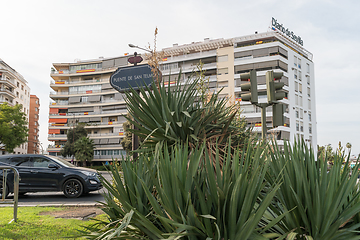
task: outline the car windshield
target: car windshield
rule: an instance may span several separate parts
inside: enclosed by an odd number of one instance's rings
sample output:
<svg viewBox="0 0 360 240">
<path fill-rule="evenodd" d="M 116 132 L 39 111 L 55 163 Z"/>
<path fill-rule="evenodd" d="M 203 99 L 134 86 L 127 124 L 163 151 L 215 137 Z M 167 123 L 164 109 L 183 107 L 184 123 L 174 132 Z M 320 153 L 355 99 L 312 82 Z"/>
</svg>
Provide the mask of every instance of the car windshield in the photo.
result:
<svg viewBox="0 0 360 240">
<path fill-rule="evenodd" d="M 75 166 L 64 159 L 60 158 L 56 156 L 52 156 L 48 155 L 46 156 L 50 158 L 59 164 L 63 166 L 70 167 L 75 167 Z"/>
</svg>

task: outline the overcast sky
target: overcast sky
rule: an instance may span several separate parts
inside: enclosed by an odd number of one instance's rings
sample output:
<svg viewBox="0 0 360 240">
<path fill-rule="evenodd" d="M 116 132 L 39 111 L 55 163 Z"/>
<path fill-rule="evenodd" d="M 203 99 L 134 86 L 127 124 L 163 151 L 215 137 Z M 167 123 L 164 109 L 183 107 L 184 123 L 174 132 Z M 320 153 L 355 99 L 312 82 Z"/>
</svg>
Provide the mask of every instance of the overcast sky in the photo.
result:
<svg viewBox="0 0 360 240">
<path fill-rule="evenodd" d="M 115 57 L 134 52 L 128 45 L 128 42 L 143 47 L 153 43 L 154 28 L 158 26 L 158 49 L 170 47 L 176 42 L 180 45 L 203 40 L 205 38 L 230 38 L 268 31 L 272 16 L 303 39 L 305 48 L 314 54 L 316 94 L 317 135 L 319 145 L 331 144 L 335 149 L 340 141 L 345 145 L 348 141 L 353 145 L 352 154 L 360 154 L 360 59 L 360 0 L 304 0 L 290 1 L 264 0 L 248 1 L 238 0 L 234 1 L 226 0 L 219 1 L 209 0 L 191 1 L 151 0 L 126 1 L 104 0 L 60 0 L 56 1 L 48 0 L 1 0 L 1 21 L 0 58 L 25 77 L 29 84 L 32 93 L 40 97 L 40 140 L 45 148 L 49 144 L 47 140 L 50 84 L 50 70 L 53 62 L 72 62 L 76 59 L 88 60 L 103 57 Z"/>
</svg>

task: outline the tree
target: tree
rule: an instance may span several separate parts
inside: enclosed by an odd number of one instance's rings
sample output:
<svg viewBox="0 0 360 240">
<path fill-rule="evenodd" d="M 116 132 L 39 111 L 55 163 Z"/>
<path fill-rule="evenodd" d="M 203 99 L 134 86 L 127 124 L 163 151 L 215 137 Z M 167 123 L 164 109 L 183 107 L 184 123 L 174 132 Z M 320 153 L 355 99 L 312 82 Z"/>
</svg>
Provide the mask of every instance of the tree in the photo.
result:
<svg viewBox="0 0 360 240">
<path fill-rule="evenodd" d="M 23 143 L 27 142 L 28 133 L 28 129 L 26 126 L 29 124 L 26 120 L 25 113 L 21 111 L 22 109 L 22 105 L 15 105 L 14 107 L 10 106 L 6 103 L 3 103 L 0 107 L 0 144 L 4 144 L 6 152 L 12 153 L 15 148 Z"/>
<path fill-rule="evenodd" d="M 61 149 L 60 154 L 64 157 L 69 156 L 73 156 L 75 155 L 75 151 L 74 146 L 75 142 L 79 139 L 87 136 L 87 132 L 83 125 L 77 125 L 76 127 L 68 130 L 67 135 L 67 141 L 63 148 Z"/>
<path fill-rule="evenodd" d="M 92 164 L 92 160 L 94 156 L 94 151 L 95 147 L 94 145 L 94 141 L 90 139 L 87 137 L 82 137 L 76 141 L 74 145 L 75 157 L 78 161 L 82 162 L 82 166 L 86 166 L 88 161 L 89 162 Z"/>
</svg>

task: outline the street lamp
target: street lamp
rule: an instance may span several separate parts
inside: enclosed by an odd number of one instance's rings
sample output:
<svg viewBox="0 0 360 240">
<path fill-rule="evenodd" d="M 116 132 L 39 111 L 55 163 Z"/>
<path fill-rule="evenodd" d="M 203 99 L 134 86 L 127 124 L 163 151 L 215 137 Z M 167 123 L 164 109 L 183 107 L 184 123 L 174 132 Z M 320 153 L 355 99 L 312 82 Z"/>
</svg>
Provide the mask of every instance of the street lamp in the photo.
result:
<svg viewBox="0 0 360 240">
<path fill-rule="evenodd" d="M 140 47 L 130 43 L 130 44 L 127 45 L 132 48 L 137 48 L 148 52 L 153 53 L 151 50 Z"/>
</svg>

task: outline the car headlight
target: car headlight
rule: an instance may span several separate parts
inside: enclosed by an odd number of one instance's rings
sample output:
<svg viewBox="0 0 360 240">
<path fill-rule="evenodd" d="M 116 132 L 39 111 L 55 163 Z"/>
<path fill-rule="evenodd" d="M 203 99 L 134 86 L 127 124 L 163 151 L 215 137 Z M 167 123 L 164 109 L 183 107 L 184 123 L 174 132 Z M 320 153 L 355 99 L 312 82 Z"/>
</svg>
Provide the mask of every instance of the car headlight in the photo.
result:
<svg viewBox="0 0 360 240">
<path fill-rule="evenodd" d="M 87 176 L 96 176 L 96 173 L 92 172 L 84 171 L 79 171 L 82 173 Z"/>
</svg>

